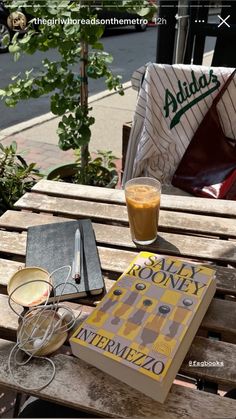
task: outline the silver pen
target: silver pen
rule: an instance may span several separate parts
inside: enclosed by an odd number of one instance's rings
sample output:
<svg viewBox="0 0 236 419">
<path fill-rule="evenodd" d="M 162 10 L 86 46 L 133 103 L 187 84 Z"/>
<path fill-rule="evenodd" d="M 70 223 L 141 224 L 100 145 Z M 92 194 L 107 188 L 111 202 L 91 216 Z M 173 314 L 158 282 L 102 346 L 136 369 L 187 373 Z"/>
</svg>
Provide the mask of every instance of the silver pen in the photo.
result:
<svg viewBox="0 0 236 419">
<path fill-rule="evenodd" d="M 75 281 L 79 283 L 81 278 L 81 273 L 80 268 L 81 270 L 80 264 L 80 260 L 81 242 L 81 236 L 79 228 L 78 230 L 77 228 L 75 233 L 74 250 L 73 269 L 73 279 L 75 279 Z"/>
</svg>

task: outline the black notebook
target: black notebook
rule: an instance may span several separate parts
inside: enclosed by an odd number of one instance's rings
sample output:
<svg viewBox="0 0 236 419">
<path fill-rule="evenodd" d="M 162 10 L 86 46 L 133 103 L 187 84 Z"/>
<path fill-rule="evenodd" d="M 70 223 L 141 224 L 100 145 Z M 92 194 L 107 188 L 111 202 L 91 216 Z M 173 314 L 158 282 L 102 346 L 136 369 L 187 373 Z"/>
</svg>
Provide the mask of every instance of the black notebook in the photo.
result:
<svg viewBox="0 0 236 419">
<path fill-rule="evenodd" d="M 57 297 L 62 293 L 61 300 L 74 299 L 88 295 L 97 295 L 104 292 L 105 286 L 103 278 L 92 224 L 90 220 L 79 220 L 60 223 L 56 223 L 29 227 L 27 238 L 26 267 L 34 266 L 41 267 L 51 273 L 56 269 L 66 265 L 70 265 L 72 270 L 66 286 L 62 285 L 64 283 L 69 271 L 67 267 L 53 274 L 52 278 L 54 287 L 56 287 L 55 293 Z M 75 248 L 75 237 L 77 228 L 79 230 L 81 239 L 80 258 L 80 270 L 81 278 L 79 283 L 73 279 L 73 264 Z"/>
</svg>

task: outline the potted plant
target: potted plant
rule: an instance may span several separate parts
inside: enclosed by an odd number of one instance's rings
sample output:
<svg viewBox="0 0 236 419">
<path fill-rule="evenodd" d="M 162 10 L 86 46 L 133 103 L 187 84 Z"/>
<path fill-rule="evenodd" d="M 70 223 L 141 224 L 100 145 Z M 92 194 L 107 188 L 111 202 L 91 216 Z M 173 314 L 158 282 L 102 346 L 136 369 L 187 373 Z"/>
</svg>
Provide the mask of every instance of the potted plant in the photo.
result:
<svg viewBox="0 0 236 419">
<path fill-rule="evenodd" d="M 0 146 L 0 215 L 4 213 L 7 210 L 13 208 L 15 202 L 26 192 L 30 190 L 41 176 L 37 168 L 35 163 L 27 164 L 25 160 L 22 156 L 17 153 L 17 146 L 16 142 L 12 142 L 12 144 L 4 147 L 1 143 Z"/>
<path fill-rule="evenodd" d="M 114 163 L 110 153 L 108 161 L 109 165 L 104 170 L 103 165 L 105 154 L 100 154 L 94 161 L 91 157 L 89 150 L 89 143 L 91 136 L 90 126 L 96 121 L 90 114 L 91 108 L 88 103 L 88 78 L 96 79 L 104 77 L 108 89 L 114 89 L 122 95 L 124 94 L 121 83 L 121 77 L 113 74 L 108 66 L 112 61 L 112 57 L 103 50 L 103 45 L 100 41 L 105 27 L 97 24 L 96 1 L 85 1 L 70 2 L 62 0 L 44 0 L 38 4 L 33 5 L 32 0 L 15 0 L 14 8 L 20 7 L 27 10 L 27 13 L 33 16 L 27 34 L 21 39 L 15 34 L 10 50 L 14 55 L 16 61 L 22 52 L 33 54 L 37 51 L 47 51 L 51 48 L 57 49 L 60 58 L 52 63 L 47 59 L 43 60 L 43 71 L 35 76 L 32 71 L 26 71 L 24 78 L 20 75 L 14 77 L 13 82 L 8 85 L 5 90 L 0 90 L 0 95 L 4 98 L 7 105 L 13 107 L 22 99 L 37 98 L 45 94 L 51 93 L 51 109 L 52 113 L 62 118 L 58 125 L 59 147 L 63 150 L 72 149 L 76 151 L 77 157 L 75 175 L 73 173 L 73 181 L 85 184 L 94 184 L 94 179 L 100 178 L 99 184 L 105 187 L 104 183 L 109 183 L 115 175 L 117 181 L 117 175 L 114 171 Z M 149 4 L 147 0 L 124 0 L 117 5 L 117 1 L 99 1 L 100 6 L 108 4 L 107 8 L 119 8 L 138 12 L 143 16 L 153 11 L 153 6 Z M 6 1 L 10 8 L 11 1 Z"/>
</svg>

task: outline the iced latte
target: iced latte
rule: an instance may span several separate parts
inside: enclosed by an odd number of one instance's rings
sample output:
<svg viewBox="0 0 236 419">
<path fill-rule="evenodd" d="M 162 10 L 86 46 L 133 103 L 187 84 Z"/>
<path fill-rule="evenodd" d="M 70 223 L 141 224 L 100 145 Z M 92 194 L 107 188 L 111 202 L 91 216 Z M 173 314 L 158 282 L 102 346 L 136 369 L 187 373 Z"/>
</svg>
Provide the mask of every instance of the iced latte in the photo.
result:
<svg viewBox="0 0 236 419">
<path fill-rule="evenodd" d="M 134 242 L 144 245 L 152 243 L 156 240 L 158 227 L 158 221 L 160 205 L 160 197 L 161 185 L 157 180 L 150 178 L 136 178 L 127 182 L 125 186 L 125 192 L 131 235 Z"/>
</svg>

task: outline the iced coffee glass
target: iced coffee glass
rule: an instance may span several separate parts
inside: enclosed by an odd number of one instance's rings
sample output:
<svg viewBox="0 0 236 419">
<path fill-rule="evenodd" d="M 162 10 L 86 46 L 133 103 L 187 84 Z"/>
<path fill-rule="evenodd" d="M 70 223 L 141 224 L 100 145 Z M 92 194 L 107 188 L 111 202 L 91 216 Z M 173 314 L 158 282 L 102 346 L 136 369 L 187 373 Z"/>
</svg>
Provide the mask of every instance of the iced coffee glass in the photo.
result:
<svg viewBox="0 0 236 419">
<path fill-rule="evenodd" d="M 161 185 L 159 181 L 155 179 L 147 177 L 142 177 L 129 180 L 125 185 L 125 195 L 132 240 L 136 243 L 142 245 L 147 245 L 152 243 L 156 240 L 158 228 L 158 223 L 160 204 Z"/>
</svg>

